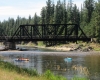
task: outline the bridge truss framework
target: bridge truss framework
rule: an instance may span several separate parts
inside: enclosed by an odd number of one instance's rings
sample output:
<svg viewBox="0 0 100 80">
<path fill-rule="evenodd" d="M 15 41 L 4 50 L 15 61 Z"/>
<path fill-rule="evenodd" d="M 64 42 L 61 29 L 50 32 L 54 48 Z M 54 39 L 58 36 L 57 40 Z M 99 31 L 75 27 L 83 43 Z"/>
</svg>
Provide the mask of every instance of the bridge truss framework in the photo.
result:
<svg viewBox="0 0 100 80">
<path fill-rule="evenodd" d="M 35 24 L 33 25 L 20 25 L 13 35 L 7 40 L 12 41 L 80 41 L 78 40 L 85 41 L 90 41 L 90 37 L 89 39 L 80 27 L 79 25 L 75 24 Z"/>
</svg>

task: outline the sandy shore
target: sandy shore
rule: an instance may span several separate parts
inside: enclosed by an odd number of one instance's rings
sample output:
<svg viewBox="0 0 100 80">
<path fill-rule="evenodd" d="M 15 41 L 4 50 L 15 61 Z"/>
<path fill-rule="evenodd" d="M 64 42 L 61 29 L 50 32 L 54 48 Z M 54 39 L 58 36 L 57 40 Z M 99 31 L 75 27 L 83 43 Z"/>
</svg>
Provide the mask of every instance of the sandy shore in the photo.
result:
<svg viewBox="0 0 100 80">
<path fill-rule="evenodd" d="M 42 46 L 31 46 L 31 47 L 26 45 L 18 45 L 16 46 L 20 49 L 18 50 L 6 50 L 9 51 L 21 51 L 21 50 L 20 46 L 23 47 L 27 47 L 30 48 L 28 47 L 32 48 L 34 48 L 38 49 L 36 48 L 46 49 L 58 51 L 62 51 L 66 52 L 73 51 L 85 51 L 83 52 L 89 51 L 93 51 L 93 48 L 89 46 L 86 44 L 81 44 L 83 45 L 73 43 L 69 44 L 61 45 L 48 47 Z M 26 50 L 22 48 L 22 51 L 27 51 L 27 48 L 26 49 Z M 4 51 L 6 51 L 5 49 Z M 85 47 L 84 48 L 84 46 L 85 46 Z M 91 49 L 90 50 L 90 48 L 91 48 Z"/>
<path fill-rule="evenodd" d="M 72 49 L 73 48 L 61 47 L 43 47 L 37 46 L 37 48 L 46 49 L 58 51 L 71 51 Z M 0 51 L 21 51 L 19 50 L 9 50 L 1 49 Z M 24 51 L 24 50 L 23 49 L 23 51 Z"/>
<path fill-rule="evenodd" d="M 38 47 L 41 48 L 48 49 L 58 51 L 71 51 L 73 49 L 69 47 Z"/>
<path fill-rule="evenodd" d="M 36 51 L 24 51 L 16 50 L 12 50 L 0 51 L 0 54 L 20 54 L 24 55 L 22 54 L 31 55 L 33 54 L 38 55 L 55 55 L 60 56 L 58 55 L 62 56 L 66 55 L 71 56 L 75 55 L 76 56 L 80 56 L 78 55 L 83 56 L 90 55 L 95 53 L 96 54 L 100 53 L 100 51 L 90 51 L 82 52 L 84 51 L 74 50 L 72 52 L 72 49 L 76 49 L 78 47 L 76 46 L 56 46 L 50 47 L 40 46 L 36 46 L 31 48 L 37 48 L 35 49 L 41 48 L 45 49 L 56 50 L 54 51 L 45 51 L 47 52 L 43 51 L 45 52 L 38 51 L 40 52 Z M 56 51 L 57 51 L 57 52 L 56 53 Z"/>
<path fill-rule="evenodd" d="M 65 52 L 70 51 L 77 51 L 86 52 L 91 51 L 95 51 L 96 47 L 98 46 L 94 47 L 96 46 L 93 44 L 89 44 L 85 43 L 81 44 L 69 43 L 71 44 L 65 44 L 56 46 L 46 47 L 42 47 L 38 46 L 36 47 L 42 48 L 54 50 L 61 51 L 67 51 Z"/>
</svg>

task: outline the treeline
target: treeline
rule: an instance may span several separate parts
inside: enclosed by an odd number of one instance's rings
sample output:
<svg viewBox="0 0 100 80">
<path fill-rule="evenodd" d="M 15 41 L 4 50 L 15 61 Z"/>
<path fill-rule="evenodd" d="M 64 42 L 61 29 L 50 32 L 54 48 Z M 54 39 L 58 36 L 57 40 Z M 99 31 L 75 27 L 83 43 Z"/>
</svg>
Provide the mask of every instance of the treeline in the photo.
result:
<svg viewBox="0 0 100 80">
<path fill-rule="evenodd" d="M 9 20 L 7 21 L 0 22 L 0 32 L 5 32 L 5 34 L 10 35 L 14 32 L 19 25 L 24 24 L 53 24 L 60 23 L 58 24 L 68 23 L 72 23 L 79 24 L 80 26 L 86 34 L 88 36 L 90 36 L 97 39 L 98 42 L 100 42 L 100 19 L 99 21 L 100 17 L 100 0 L 99 0 L 96 2 L 93 0 L 85 0 L 81 6 L 81 8 L 78 8 L 76 4 L 73 4 L 72 0 L 67 0 L 69 1 L 64 0 L 62 1 L 58 0 L 56 5 L 53 1 L 49 0 L 47 1 L 46 2 L 46 6 L 42 7 L 40 16 L 38 16 L 35 12 L 34 16 L 29 16 L 29 18 L 28 19 L 24 18 L 22 18 L 18 16 L 16 20 L 12 19 L 14 18 L 9 18 Z"/>
</svg>

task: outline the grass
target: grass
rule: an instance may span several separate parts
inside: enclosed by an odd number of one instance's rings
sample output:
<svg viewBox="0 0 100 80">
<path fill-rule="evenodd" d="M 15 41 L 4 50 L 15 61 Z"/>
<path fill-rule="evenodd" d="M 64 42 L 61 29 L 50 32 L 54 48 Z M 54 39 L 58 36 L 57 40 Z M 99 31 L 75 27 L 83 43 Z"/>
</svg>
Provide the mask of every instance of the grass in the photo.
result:
<svg viewBox="0 0 100 80">
<path fill-rule="evenodd" d="M 42 42 L 44 41 L 38 41 L 38 46 L 44 46 L 46 45 Z"/>
<path fill-rule="evenodd" d="M 43 75 L 39 75 L 36 70 L 31 70 L 23 68 L 20 68 L 16 66 L 11 64 L 11 63 L 0 61 L 0 80 L 67 80 L 61 76 L 56 76 L 52 73 L 50 71 L 46 71 Z"/>
<path fill-rule="evenodd" d="M 8 62 L 1 61 L 2 59 L 0 57 L 1 60 L 0 61 L 0 80 L 68 80 L 64 77 L 59 75 L 55 75 L 49 70 L 47 70 L 44 74 L 40 75 L 38 74 L 36 70 L 32 70 L 24 68 L 21 68 L 12 64 Z M 70 80 L 88 80 L 90 79 L 78 77 L 75 76 L 75 77 Z M 75 67 L 79 69 L 77 66 Z"/>
<path fill-rule="evenodd" d="M 65 77 L 57 75 L 55 75 L 49 70 L 47 70 L 44 74 L 40 75 L 39 76 L 36 70 L 32 70 L 20 68 L 16 66 L 11 64 L 11 63 L 0 61 L 0 80 L 67 80 Z M 89 80 L 85 78 L 73 77 L 75 78 L 70 79 L 73 80 Z"/>
<path fill-rule="evenodd" d="M 100 43 L 96 43 L 92 42 L 86 43 L 87 42 L 78 41 L 78 46 L 79 44 L 82 48 L 91 47 L 93 48 L 93 51 L 100 51 Z"/>
<path fill-rule="evenodd" d="M 16 71 L 14 72 L 20 73 L 24 75 L 33 76 L 38 76 L 38 74 L 36 70 L 31 70 L 24 68 L 23 69 L 11 64 L 11 63 L 0 61 L 0 68 L 11 71 Z"/>
<path fill-rule="evenodd" d="M 41 47 L 45 47 L 45 43 L 44 45 L 43 41 L 39 41 L 36 43 L 29 41 L 31 42 L 26 43 L 22 41 L 21 44 L 18 45 L 23 46 L 28 46 L 33 47 L 37 46 Z"/>
<path fill-rule="evenodd" d="M 98 43 L 90 43 L 90 46 L 94 48 L 92 49 L 95 51 L 100 51 L 100 44 Z"/>
<path fill-rule="evenodd" d="M 26 75 L 20 74 L 14 71 L 11 71 L 0 68 L 0 80 L 39 80 L 39 78 L 37 77 L 31 77 Z M 41 76 L 41 80 L 44 80 L 46 79 L 43 79 Z"/>
<path fill-rule="evenodd" d="M 45 78 L 41 76 L 42 77 L 37 77 L 39 76 L 37 72 L 38 71 L 26 69 L 24 68 L 20 68 L 7 62 L 0 61 L 0 80 L 37 80 L 42 79 L 40 80 L 45 80 Z"/>
<path fill-rule="evenodd" d="M 62 76 L 55 75 L 49 70 L 47 70 L 44 75 L 48 80 L 68 80 Z"/>
<path fill-rule="evenodd" d="M 70 80 L 90 80 L 86 78 L 81 78 L 83 77 L 79 78 L 81 77 L 75 77 Z"/>
</svg>

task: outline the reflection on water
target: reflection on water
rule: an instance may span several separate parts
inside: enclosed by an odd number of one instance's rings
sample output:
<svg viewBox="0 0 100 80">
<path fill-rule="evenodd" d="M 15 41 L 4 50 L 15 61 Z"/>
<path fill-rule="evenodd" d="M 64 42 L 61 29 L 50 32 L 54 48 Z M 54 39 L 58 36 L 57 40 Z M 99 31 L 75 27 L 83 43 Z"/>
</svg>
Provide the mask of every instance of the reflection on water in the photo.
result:
<svg viewBox="0 0 100 80">
<path fill-rule="evenodd" d="M 42 53 L 38 53 L 33 51 L 28 51 L 30 52 L 26 51 L 27 52 L 24 51 L 20 52 L 12 52 L 8 53 L 8 52 L 3 53 L 3 51 L 1 55 L 5 57 L 5 59 L 3 60 L 8 61 L 20 67 L 32 69 L 36 69 L 40 74 L 44 72 L 49 69 L 50 70 L 56 74 L 62 75 L 70 79 L 71 78 L 75 76 L 82 77 L 87 77 L 91 79 L 89 80 L 100 80 L 100 57 L 99 53 L 97 54 L 93 53 L 92 55 L 92 53 L 88 54 L 90 53 L 85 53 L 85 55 L 81 55 L 81 54 L 76 55 L 77 53 L 78 52 L 73 52 L 76 54 L 70 53 L 72 52 L 68 53 L 68 52 L 66 53 L 62 52 L 62 54 L 57 55 L 58 53 L 57 51 L 56 54 L 50 55 L 51 54 L 47 55 L 42 55 L 43 51 Z M 16 57 L 17 59 L 18 57 L 29 58 L 29 61 L 15 61 Z M 72 59 L 72 61 L 68 62 L 64 61 L 65 57 L 66 59 L 67 57 L 71 57 Z M 64 54 L 66 55 L 61 55 Z"/>
<path fill-rule="evenodd" d="M 100 80 L 100 54 L 93 54 L 85 57 L 86 62 L 85 65 L 88 66 L 89 66 L 89 70 L 91 78 L 95 80 Z"/>
<path fill-rule="evenodd" d="M 72 68 L 75 73 L 75 74 L 79 75 L 83 75 L 88 77 L 90 73 L 89 72 L 88 68 L 83 66 L 73 65 Z"/>
</svg>

